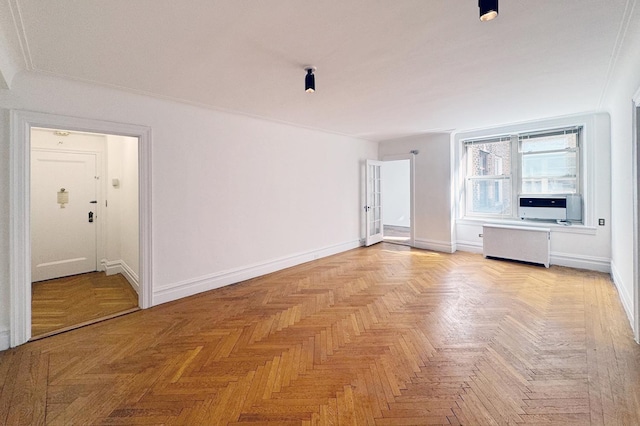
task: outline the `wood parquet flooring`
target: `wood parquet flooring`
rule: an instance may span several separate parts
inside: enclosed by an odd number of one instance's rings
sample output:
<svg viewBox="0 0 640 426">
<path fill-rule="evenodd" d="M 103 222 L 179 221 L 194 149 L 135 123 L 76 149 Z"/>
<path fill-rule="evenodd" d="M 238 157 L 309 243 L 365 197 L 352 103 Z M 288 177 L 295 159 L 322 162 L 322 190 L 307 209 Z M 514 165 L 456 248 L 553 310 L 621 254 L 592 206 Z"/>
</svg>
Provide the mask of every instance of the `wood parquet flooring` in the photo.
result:
<svg viewBox="0 0 640 426">
<path fill-rule="evenodd" d="M 559 267 L 546 268 L 484 258 L 470 253 L 441 254 L 382 243 L 373 247 L 358 249 L 35 342 L 0 353 L 0 424 L 104 425 L 143 424 L 219 425 L 492 425 L 521 424 L 640 425 L 640 347 L 632 339 L 630 327 L 608 275 Z"/>
<path fill-rule="evenodd" d="M 108 276 L 103 272 L 93 272 L 39 282 L 32 283 L 32 338 L 37 338 L 84 325 L 136 309 L 138 305 L 138 296 L 124 276 L 120 273 Z"/>
</svg>

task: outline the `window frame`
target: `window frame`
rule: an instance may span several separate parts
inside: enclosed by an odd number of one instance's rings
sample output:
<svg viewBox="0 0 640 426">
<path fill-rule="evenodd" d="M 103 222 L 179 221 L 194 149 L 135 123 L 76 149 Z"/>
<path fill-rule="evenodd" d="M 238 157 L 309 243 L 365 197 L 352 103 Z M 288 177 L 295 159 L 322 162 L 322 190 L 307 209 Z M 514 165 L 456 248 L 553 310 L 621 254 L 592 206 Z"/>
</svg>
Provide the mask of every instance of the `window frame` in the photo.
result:
<svg viewBox="0 0 640 426">
<path fill-rule="evenodd" d="M 547 194 L 541 193 L 523 193 L 523 155 L 527 154 L 521 151 L 521 144 L 523 140 L 528 139 L 565 134 L 576 134 L 576 147 L 570 150 L 575 151 L 576 163 L 576 194 L 580 195 L 583 205 L 583 218 L 581 223 L 585 224 L 585 211 L 584 207 L 586 186 L 583 181 L 583 172 L 585 168 L 584 145 L 585 133 L 583 125 L 575 125 L 550 128 L 535 131 L 511 132 L 490 136 L 461 139 L 463 172 L 463 183 L 462 190 L 464 194 L 465 206 L 462 217 L 469 219 L 486 219 L 519 220 L 518 209 L 518 200 L 520 195 L 560 195 L 566 193 L 551 193 Z M 500 178 L 502 176 L 507 176 L 511 181 L 511 214 L 474 213 L 470 204 L 469 192 L 469 182 L 478 179 Z M 479 144 L 506 141 L 510 143 L 510 175 L 500 175 L 470 175 L 471 161 L 468 147 Z M 558 150 L 540 151 L 543 152 L 566 152 L 566 149 Z"/>
<path fill-rule="evenodd" d="M 552 195 L 569 194 L 565 192 L 531 193 L 523 191 L 523 183 L 524 177 L 522 176 L 523 166 L 523 158 L 527 153 L 522 150 L 522 145 L 524 140 L 546 137 L 572 134 L 576 134 L 576 148 L 570 148 L 540 151 L 535 152 L 535 154 L 557 153 L 568 152 L 575 152 L 576 164 L 575 182 L 576 184 L 576 193 L 583 197 L 583 185 L 581 179 L 582 159 L 581 154 L 582 136 L 583 130 L 582 126 L 573 126 L 559 129 L 553 129 L 545 131 L 529 132 L 522 133 L 517 135 L 518 167 L 520 172 L 518 192 L 519 195 Z"/>
</svg>

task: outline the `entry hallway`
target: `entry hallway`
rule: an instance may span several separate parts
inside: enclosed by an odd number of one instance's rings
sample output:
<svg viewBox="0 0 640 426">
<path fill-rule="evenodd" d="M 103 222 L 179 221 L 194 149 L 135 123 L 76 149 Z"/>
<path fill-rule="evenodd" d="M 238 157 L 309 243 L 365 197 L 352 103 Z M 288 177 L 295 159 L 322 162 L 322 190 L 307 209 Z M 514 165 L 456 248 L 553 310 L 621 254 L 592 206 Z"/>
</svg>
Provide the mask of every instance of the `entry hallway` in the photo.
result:
<svg viewBox="0 0 640 426">
<path fill-rule="evenodd" d="M 640 347 L 632 341 L 630 326 L 608 275 L 559 267 L 542 267 L 488 259 L 469 253 L 441 254 L 387 243 L 333 256 L 259 278 L 38 341 L 0 353 L 0 424 L 265 424 L 284 425 L 337 424 L 382 425 L 457 424 L 474 425 L 554 422 L 558 424 L 640 424 Z"/>
</svg>

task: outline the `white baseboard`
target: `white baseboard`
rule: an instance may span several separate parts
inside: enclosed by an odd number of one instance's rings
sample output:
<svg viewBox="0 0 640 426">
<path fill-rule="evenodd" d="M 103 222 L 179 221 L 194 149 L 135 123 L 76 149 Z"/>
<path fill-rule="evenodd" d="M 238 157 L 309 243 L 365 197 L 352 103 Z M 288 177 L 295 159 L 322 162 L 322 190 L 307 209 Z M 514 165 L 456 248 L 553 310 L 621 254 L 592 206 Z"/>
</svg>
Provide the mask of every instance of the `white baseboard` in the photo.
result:
<svg viewBox="0 0 640 426">
<path fill-rule="evenodd" d="M 469 241 L 458 241 L 457 240 L 456 245 L 457 250 L 465 252 L 469 252 L 473 253 L 482 254 L 483 252 L 483 248 L 482 243 L 480 243 Z"/>
<path fill-rule="evenodd" d="M 414 247 L 416 248 L 429 250 L 448 253 L 452 253 L 455 252 L 455 243 L 447 241 L 442 241 L 421 239 L 415 238 L 414 241 Z"/>
<path fill-rule="evenodd" d="M 570 254 L 550 252 L 550 261 L 551 265 L 563 266 L 609 273 L 611 272 L 611 260 L 607 258 Z"/>
<path fill-rule="evenodd" d="M 613 282 L 616 287 L 624 309 L 631 325 L 632 331 L 634 328 L 634 320 L 633 295 L 628 292 L 626 287 L 616 267 L 614 262 L 612 260 L 611 265 L 611 274 Z"/>
<path fill-rule="evenodd" d="M 0 330 L 0 351 L 2 351 L 10 348 L 10 332 L 7 328 L 6 330 Z"/>
<path fill-rule="evenodd" d="M 361 246 L 360 239 L 339 244 L 303 253 L 300 253 L 261 263 L 250 265 L 179 282 L 159 287 L 153 292 L 153 306 L 157 305 L 236 283 L 311 261 L 353 249 Z"/>
<path fill-rule="evenodd" d="M 127 280 L 135 291 L 139 294 L 139 277 L 126 262 L 122 260 L 110 261 L 103 259 L 101 262 L 103 270 L 105 270 L 107 276 L 112 275 L 119 273 L 123 275 Z"/>
<path fill-rule="evenodd" d="M 560 253 L 556 253 L 552 252 L 550 255 L 550 264 L 553 265 L 570 267 L 580 269 L 592 270 L 602 272 L 611 273 L 610 259 L 606 258 Z M 482 254 L 483 252 L 483 248 L 482 243 L 467 241 L 457 241 L 456 245 L 457 249 L 461 251 Z"/>
</svg>

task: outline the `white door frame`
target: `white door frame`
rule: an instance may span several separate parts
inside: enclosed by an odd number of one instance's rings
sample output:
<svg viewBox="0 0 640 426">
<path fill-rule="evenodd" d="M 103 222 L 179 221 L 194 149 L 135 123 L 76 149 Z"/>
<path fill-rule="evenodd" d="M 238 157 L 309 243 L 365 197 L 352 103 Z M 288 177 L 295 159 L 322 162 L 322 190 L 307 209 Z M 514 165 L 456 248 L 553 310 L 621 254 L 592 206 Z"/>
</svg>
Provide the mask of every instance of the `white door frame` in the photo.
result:
<svg viewBox="0 0 640 426">
<path fill-rule="evenodd" d="M 10 346 L 14 347 L 27 342 L 31 336 L 31 279 L 30 214 L 30 169 L 31 147 L 31 127 L 60 128 L 77 131 L 118 135 L 138 138 L 139 208 L 139 245 L 140 275 L 139 306 L 144 309 L 152 306 L 152 281 L 151 188 L 151 128 L 142 126 L 50 114 L 16 110 L 11 110 L 10 162 L 10 263 L 9 267 L 10 283 Z"/>
<path fill-rule="evenodd" d="M 408 245 L 411 247 L 415 247 L 415 200 L 415 154 L 409 153 L 410 154 L 387 155 L 382 158 L 382 162 L 392 161 L 396 161 L 409 160 L 410 168 L 410 239 Z"/>
<path fill-rule="evenodd" d="M 640 201 L 640 89 L 633 98 L 633 126 L 632 145 L 633 159 L 632 163 L 633 213 L 633 244 L 632 265 L 633 269 L 632 273 L 633 285 L 633 320 L 634 335 L 636 342 L 640 344 L 640 239 L 640 206 L 638 205 Z"/>
</svg>

